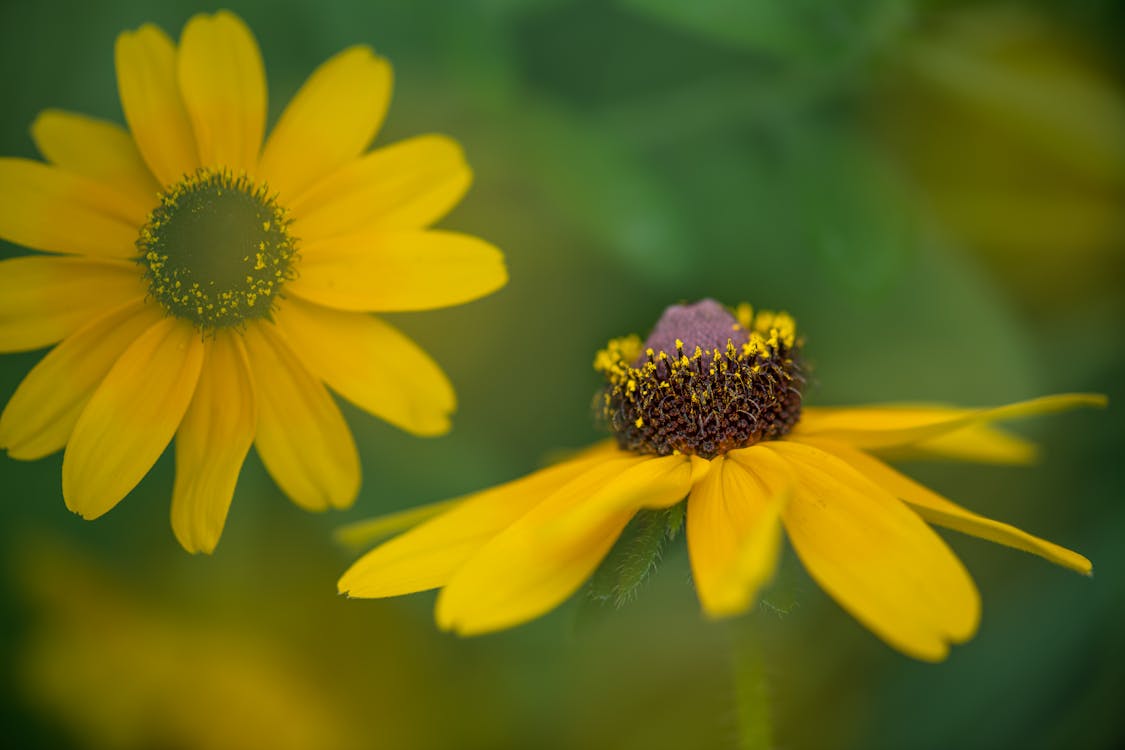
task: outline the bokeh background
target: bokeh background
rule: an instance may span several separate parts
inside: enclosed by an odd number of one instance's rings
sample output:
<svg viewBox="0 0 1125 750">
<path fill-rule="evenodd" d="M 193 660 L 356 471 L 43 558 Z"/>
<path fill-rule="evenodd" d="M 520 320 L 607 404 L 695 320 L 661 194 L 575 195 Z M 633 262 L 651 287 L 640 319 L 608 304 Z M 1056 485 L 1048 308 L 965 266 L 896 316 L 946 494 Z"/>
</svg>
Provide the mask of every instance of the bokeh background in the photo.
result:
<svg viewBox="0 0 1125 750">
<path fill-rule="evenodd" d="M 1125 400 L 1125 6 L 1111 1 L 968 3 L 895 0 L 681 0 L 416 2 L 229 1 L 256 31 L 268 68 L 273 119 L 314 66 L 350 43 L 370 44 L 396 66 L 396 94 L 380 143 L 435 130 L 460 139 L 477 174 L 472 192 L 443 226 L 482 235 L 505 250 L 513 279 L 498 295 L 460 308 L 394 318 L 448 369 L 462 402 L 453 432 L 439 439 L 415 439 L 348 408 L 366 472 L 359 501 L 351 512 L 308 516 L 284 500 L 253 455 L 245 466 L 223 540 L 213 557 L 184 554 L 169 531 L 170 456 L 113 512 L 91 524 L 66 511 L 60 494 L 60 456 L 27 465 L 0 456 L 0 722 L 7 747 L 146 749 L 232 748 L 737 748 L 729 648 L 753 624 L 764 644 L 779 745 L 786 748 L 1112 748 L 1125 746 L 1125 488 L 1121 405 Z M 357 553 L 331 541 L 340 524 L 509 480 L 599 436 L 591 418 L 592 354 L 609 336 L 646 331 L 666 304 L 705 296 L 791 310 L 805 330 L 815 375 L 806 399 L 820 405 L 923 399 L 978 406 L 1067 390 L 1108 392 L 1109 411 L 1067 414 L 1018 425 L 1046 449 L 1034 468 L 910 465 L 910 472 L 961 503 L 1079 550 L 1096 562 L 1089 580 L 1015 551 L 945 533 L 972 571 L 985 599 L 981 633 L 939 666 L 916 663 L 882 645 L 819 591 L 788 553 L 780 580 L 750 619 L 710 624 L 698 612 L 683 548 L 674 546 L 634 602 L 617 611 L 578 598 L 544 619 L 506 633 L 464 641 L 435 631 L 430 594 L 389 601 L 343 601 L 334 581 Z M 217 8 L 185 0 L 4 0 L 0 5 L 0 154 L 33 156 L 27 128 L 39 110 L 58 106 L 121 121 L 112 63 L 115 34 L 153 20 L 175 35 L 193 13 Z M 41 352 L 0 358 L 0 399 L 6 400 Z"/>
</svg>

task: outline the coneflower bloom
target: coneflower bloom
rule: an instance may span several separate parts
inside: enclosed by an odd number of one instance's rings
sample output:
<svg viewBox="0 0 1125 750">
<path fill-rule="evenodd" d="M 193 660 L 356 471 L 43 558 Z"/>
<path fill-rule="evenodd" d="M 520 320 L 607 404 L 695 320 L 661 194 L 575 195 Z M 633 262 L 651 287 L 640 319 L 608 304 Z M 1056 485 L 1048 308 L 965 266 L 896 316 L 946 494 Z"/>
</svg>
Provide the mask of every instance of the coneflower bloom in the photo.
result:
<svg viewBox="0 0 1125 750">
<path fill-rule="evenodd" d="M 1081 555 L 960 507 L 886 465 L 877 455 L 903 451 L 969 460 L 1019 461 L 1028 458 L 1029 444 L 988 424 L 997 420 L 1105 402 L 1099 395 L 1057 395 L 990 410 L 933 406 L 805 407 L 801 401 L 805 375 L 795 323 L 784 313 L 729 311 L 710 299 L 693 305 L 669 307 L 645 343 L 635 336 L 615 340 L 596 356 L 595 366 L 607 379 L 598 406 L 614 438 L 525 478 L 439 506 L 435 516 L 367 553 L 340 578 L 339 591 L 354 597 L 387 597 L 440 587 L 435 614 L 439 626 L 468 636 L 513 626 L 549 611 L 577 590 L 598 567 L 631 519 L 642 509 L 670 508 L 686 499 L 686 537 L 695 585 L 704 613 L 718 618 L 746 611 L 776 569 L 783 531 L 808 572 L 840 605 L 891 646 L 919 659 L 938 660 L 976 631 L 980 613 L 979 593 L 962 564 L 927 522 L 1034 553 L 1087 575 L 1092 565 Z"/>
<path fill-rule="evenodd" d="M 88 519 L 103 515 L 133 489 L 175 437 L 176 476 L 172 501 L 172 527 L 188 551 L 212 551 L 219 538 L 242 464 L 252 444 L 276 483 L 295 503 L 310 510 L 349 506 L 359 490 L 360 466 L 352 435 L 327 386 L 360 408 L 416 435 L 446 432 L 456 402 L 449 381 L 433 361 L 397 329 L 368 313 L 422 310 L 463 303 L 495 291 L 507 281 L 501 254 L 475 237 L 428 229 L 458 202 L 472 179 L 458 144 L 438 135 L 417 137 L 366 153 L 386 114 L 391 92 L 391 66 L 366 47 L 351 47 L 327 61 L 305 82 L 266 139 L 267 88 L 262 60 L 252 32 L 235 15 L 224 12 L 191 18 L 177 44 L 152 24 L 119 35 L 116 45 L 117 84 L 127 127 L 58 110 L 41 113 L 31 133 L 46 162 L 0 158 L 0 238 L 50 255 L 29 255 L 0 262 L 0 351 L 11 352 L 56 345 L 22 382 L 0 417 L 0 446 L 16 459 L 35 459 L 65 448 L 61 488 L 68 508 Z"/>
</svg>

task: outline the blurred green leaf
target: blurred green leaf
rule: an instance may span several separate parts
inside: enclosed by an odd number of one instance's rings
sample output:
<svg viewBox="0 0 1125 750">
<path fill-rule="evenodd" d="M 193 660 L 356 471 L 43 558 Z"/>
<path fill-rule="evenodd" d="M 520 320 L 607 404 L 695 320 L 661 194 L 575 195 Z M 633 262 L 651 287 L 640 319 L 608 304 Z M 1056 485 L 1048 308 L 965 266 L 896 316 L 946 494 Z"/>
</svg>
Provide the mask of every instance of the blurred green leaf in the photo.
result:
<svg viewBox="0 0 1125 750">
<path fill-rule="evenodd" d="M 828 59 L 838 59 L 868 52 L 905 27 L 912 14 L 912 3 L 902 0 L 788 0 L 783 2 L 765 0 L 621 0 L 625 4 L 639 13 L 724 43 L 781 59 L 823 62 Z"/>
<path fill-rule="evenodd" d="M 689 268 L 693 243 L 683 222 L 678 197 L 668 184 L 654 177 L 647 164 L 636 156 L 625 140 L 559 113 L 542 112 L 530 119 L 539 143 L 535 153 L 540 162 L 541 180 L 550 197 L 568 208 L 573 218 L 600 240 L 635 272 L 651 281 L 666 282 L 685 274 Z"/>
<path fill-rule="evenodd" d="M 793 142 L 790 176 L 793 200 L 806 241 L 825 271 L 850 288 L 866 291 L 882 288 L 895 278 L 907 255 L 917 246 L 919 226 L 905 186 L 892 166 L 881 153 L 857 136 L 838 130 L 810 133 Z"/>
</svg>

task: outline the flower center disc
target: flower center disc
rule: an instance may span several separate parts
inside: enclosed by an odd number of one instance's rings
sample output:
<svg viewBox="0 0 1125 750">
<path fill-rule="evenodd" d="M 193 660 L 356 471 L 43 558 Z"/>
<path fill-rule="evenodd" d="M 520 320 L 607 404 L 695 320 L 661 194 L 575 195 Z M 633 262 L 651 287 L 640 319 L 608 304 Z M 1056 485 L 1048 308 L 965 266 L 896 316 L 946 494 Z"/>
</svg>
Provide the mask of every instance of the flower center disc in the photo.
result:
<svg viewBox="0 0 1125 750">
<path fill-rule="evenodd" d="M 289 219 L 263 186 L 257 186 L 245 176 L 234 177 L 230 172 L 202 169 L 165 191 L 142 229 L 137 245 L 151 295 L 171 314 L 191 321 L 198 327 L 205 330 L 239 325 L 250 319 L 269 317 L 275 297 L 285 282 L 294 276 L 292 265 L 296 245 L 288 230 Z"/>
<path fill-rule="evenodd" d="M 737 317 L 712 299 L 693 304 L 668 307 L 643 346 L 636 335 L 615 340 L 597 355 L 594 367 L 608 379 L 601 403 L 602 415 L 623 449 L 662 456 L 677 453 L 698 455 L 709 459 L 730 450 L 781 437 L 792 429 L 800 417 L 804 373 L 799 356 L 800 344 L 793 321 L 787 314 L 764 312 L 753 315 L 748 305 L 740 306 Z"/>
</svg>

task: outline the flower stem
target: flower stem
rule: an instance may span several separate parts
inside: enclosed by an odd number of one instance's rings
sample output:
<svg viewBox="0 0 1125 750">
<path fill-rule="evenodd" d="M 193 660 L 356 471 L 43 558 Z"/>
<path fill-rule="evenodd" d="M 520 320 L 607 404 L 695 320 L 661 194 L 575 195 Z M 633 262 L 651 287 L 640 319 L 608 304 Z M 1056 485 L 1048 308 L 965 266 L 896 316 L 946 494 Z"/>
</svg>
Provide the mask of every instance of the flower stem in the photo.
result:
<svg viewBox="0 0 1125 750">
<path fill-rule="evenodd" d="M 731 655 L 739 750 L 772 750 L 773 746 L 769 688 L 760 640 L 752 616 L 738 621 L 735 627 L 730 628 Z"/>
</svg>

